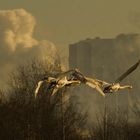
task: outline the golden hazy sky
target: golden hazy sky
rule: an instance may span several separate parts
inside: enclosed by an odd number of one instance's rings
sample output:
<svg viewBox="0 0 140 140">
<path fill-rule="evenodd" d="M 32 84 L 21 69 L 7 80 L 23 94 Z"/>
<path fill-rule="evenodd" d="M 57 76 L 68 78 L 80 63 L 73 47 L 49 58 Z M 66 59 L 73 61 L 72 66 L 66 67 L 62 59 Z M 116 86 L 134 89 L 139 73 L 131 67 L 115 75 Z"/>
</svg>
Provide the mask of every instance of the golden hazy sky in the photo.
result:
<svg viewBox="0 0 140 140">
<path fill-rule="evenodd" d="M 65 45 L 76 42 L 82 39 L 89 38 L 93 38 L 97 36 L 104 37 L 113 37 L 120 33 L 130 33 L 135 32 L 140 33 L 140 0 L 0 0 L 0 10 L 23 8 L 32 14 L 36 18 L 37 22 L 36 33 L 36 37 L 41 38 L 46 38 L 53 42 L 58 46 Z"/>
</svg>

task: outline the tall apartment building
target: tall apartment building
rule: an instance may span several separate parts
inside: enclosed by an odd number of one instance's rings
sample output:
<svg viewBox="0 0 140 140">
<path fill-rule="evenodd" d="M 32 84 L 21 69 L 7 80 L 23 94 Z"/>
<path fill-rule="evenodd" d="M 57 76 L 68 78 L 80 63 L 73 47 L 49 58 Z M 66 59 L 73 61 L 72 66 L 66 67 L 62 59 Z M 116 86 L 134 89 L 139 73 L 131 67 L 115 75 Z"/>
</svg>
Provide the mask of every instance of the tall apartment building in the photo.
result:
<svg viewBox="0 0 140 140">
<path fill-rule="evenodd" d="M 139 59 L 140 57 L 140 36 L 137 34 L 120 34 L 114 38 L 104 39 L 100 38 L 88 39 L 72 44 L 69 45 L 69 68 L 77 68 L 83 73 L 88 76 L 110 82 L 114 82 L 116 78 L 117 78 Z M 123 80 L 122 84 L 130 84 L 134 85 L 134 89 L 133 90 L 129 92 L 128 90 L 120 91 L 118 95 L 108 95 L 106 101 L 110 105 L 117 107 L 116 106 L 127 108 L 132 100 L 132 98 L 136 97 L 137 96 L 140 89 L 137 81 L 140 80 L 138 78 L 140 74 L 137 70 L 128 77 L 127 78 Z M 101 98 L 96 94 L 97 95 L 94 99 L 96 104 L 101 103 L 103 102 Z M 83 89 L 83 93 L 87 91 Z M 91 90 L 86 92 L 92 92 Z M 129 95 L 132 93 L 134 95 Z"/>
</svg>

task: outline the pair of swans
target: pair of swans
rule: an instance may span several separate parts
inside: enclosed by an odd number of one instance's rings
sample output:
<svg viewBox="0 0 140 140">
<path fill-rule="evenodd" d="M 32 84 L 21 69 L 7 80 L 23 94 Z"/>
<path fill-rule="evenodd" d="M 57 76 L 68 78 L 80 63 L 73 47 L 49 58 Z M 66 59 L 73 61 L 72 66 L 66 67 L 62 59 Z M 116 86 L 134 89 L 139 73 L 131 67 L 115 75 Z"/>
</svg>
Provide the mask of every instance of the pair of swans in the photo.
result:
<svg viewBox="0 0 140 140">
<path fill-rule="evenodd" d="M 51 96 L 52 95 L 53 95 L 60 89 L 61 89 L 66 86 L 71 86 L 76 84 L 80 84 L 80 82 L 81 81 L 77 80 L 68 79 L 67 76 L 63 75 L 67 73 L 68 72 L 66 72 L 62 74 L 57 78 L 51 77 L 45 77 L 40 81 L 39 81 L 35 90 L 35 98 L 36 98 L 39 92 L 39 90 L 44 82 L 48 85 L 49 85 L 49 89 L 53 89 L 52 92 Z"/>
<path fill-rule="evenodd" d="M 106 93 L 111 93 L 119 91 L 117 90 L 126 89 L 132 89 L 132 86 L 128 85 L 120 85 L 120 82 L 136 69 L 140 63 L 140 59 L 137 63 L 132 66 L 116 80 L 115 81 L 114 83 L 109 83 L 101 80 L 95 79 L 88 77 L 84 76 L 78 69 L 70 70 L 61 74 L 56 78 L 52 77 L 46 77 L 42 79 L 42 80 L 38 82 L 35 92 L 35 97 L 37 97 L 40 88 L 43 83 L 49 84 L 52 89 L 53 89 L 52 94 L 53 95 L 60 89 L 61 89 L 66 86 L 70 86 L 75 85 L 85 84 L 90 87 L 95 89 L 103 96 L 105 96 Z"/>
</svg>

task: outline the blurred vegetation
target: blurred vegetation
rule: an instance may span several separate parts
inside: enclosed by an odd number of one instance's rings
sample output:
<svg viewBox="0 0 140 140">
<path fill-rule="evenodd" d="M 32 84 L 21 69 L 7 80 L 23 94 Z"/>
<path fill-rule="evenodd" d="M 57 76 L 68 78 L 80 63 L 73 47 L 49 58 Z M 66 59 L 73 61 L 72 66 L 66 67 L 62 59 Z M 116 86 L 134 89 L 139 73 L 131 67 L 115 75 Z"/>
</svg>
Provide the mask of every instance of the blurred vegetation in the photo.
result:
<svg viewBox="0 0 140 140">
<path fill-rule="evenodd" d="M 122 111 L 119 108 L 117 112 L 108 110 L 109 109 L 105 107 L 103 113 L 99 115 L 98 113 L 97 117 L 97 121 L 93 126 L 91 130 L 91 139 L 94 140 L 139 140 L 140 138 L 140 124 L 139 120 L 131 121 L 130 122 L 129 113 L 126 111 Z"/>
<path fill-rule="evenodd" d="M 63 98 L 62 94 L 66 90 L 59 91 L 55 97 L 50 97 L 50 92 L 45 85 L 41 88 L 40 95 L 36 100 L 34 97 L 34 92 L 37 82 L 43 78 L 43 76 L 57 76 L 61 71 L 60 63 L 56 61 L 56 64 L 53 65 L 37 61 L 33 61 L 29 63 L 18 67 L 17 70 L 11 73 L 9 83 L 8 83 L 10 88 L 6 91 L 0 91 L 1 98 L 0 103 L 0 139 L 5 140 L 63 140 L 81 140 L 83 136 L 81 135 L 82 129 L 86 122 L 86 116 L 76 109 L 77 103 L 71 102 L 70 98 L 68 102 L 63 102 Z M 8 98 L 4 96 L 8 93 Z"/>
<path fill-rule="evenodd" d="M 60 90 L 54 97 L 50 97 L 50 91 L 45 84 L 39 92 L 39 96 L 36 100 L 34 97 L 34 92 L 37 82 L 45 76 L 52 76 L 56 77 L 60 73 L 62 72 L 61 67 L 58 60 L 54 65 L 48 64 L 45 62 L 33 61 L 29 63 L 18 67 L 17 70 L 11 73 L 9 83 L 9 89 L 5 91 L 0 90 L 0 139 L 3 140 L 133 140 L 140 140 L 140 116 L 139 101 L 136 105 L 135 110 L 133 107 L 132 109 L 138 121 L 133 122 L 129 121 L 129 113 L 120 109 L 116 113 L 115 111 L 111 111 L 105 106 L 102 113 L 97 113 L 97 119 L 93 121 L 94 123 L 87 127 L 88 115 L 85 113 L 79 108 L 80 104 L 75 103 L 76 97 L 70 96 L 68 100 L 64 102 L 62 101 L 65 97 L 66 89 Z M 8 95 L 8 97 L 4 95 Z"/>
</svg>

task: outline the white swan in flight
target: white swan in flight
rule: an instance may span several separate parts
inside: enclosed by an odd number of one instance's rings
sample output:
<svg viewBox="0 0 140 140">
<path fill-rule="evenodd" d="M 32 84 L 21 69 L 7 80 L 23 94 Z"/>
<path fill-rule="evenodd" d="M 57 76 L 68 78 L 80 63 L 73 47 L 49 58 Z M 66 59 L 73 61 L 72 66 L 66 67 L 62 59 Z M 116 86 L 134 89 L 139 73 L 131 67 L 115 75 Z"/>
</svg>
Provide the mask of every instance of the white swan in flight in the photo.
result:
<svg viewBox="0 0 140 140">
<path fill-rule="evenodd" d="M 111 84 L 108 86 L 104 88 L 103 92 L 106 93 L 111 93 L 119 91 L 117 90 L 126 89 L 132 89 L 132 86 L 130 85 L 123 85 L 125 86 L 120 85 L 120 82 L 125 78 L 137 68 L 140 63 L 140 59 L 137 63 L 132 66 L 124 73 L 112 84 Z"/>
<path fill-rule="evenodd" d="M 80 84 L 81 82 L 78 80 L 76 80 L 68 79 L 67 76 L 64 76 L 70 72 L 68 71 L 66 72 L 65 72 L 59 75 L 58 78 L 50 77 L 44 77 L 43 80 L 39 81 L 35 90 L 35 98 L 36 98 L 39 92 L 39 90 L 44 82 L 48 85 L 50 86 L 48 88 L 52 89 L 52 95 L 54 95 L 57 91 L 65 86 L 71 86 L 76 84 Z"/>
<path fill-rule="evenodd" d="M 68 80 L 66 76 L 58 80 L 57 81 L 57 82 L 53 89 L 52 96 L 60 89 L 61 89 L 66 86 L 71 86 L 77 84 L 78 84 L 82 83 L 78 80 L 71 80 L 73 79 Z"/>
<path fill-rule="evenodd" d="M 41 87 L 44 82 L 47 84 L 52 83 L 50 84 L 55 84 L 56 83 L 56 79 L 52 77 L 46 77 L 44 78 L 38 82 L 35 90 L 35 98 L 36 98 L 39 92 L 40 87 Z"/>
<path fill-rule="evenodd" d="M 81 83 L 85 84 L 92 88 L 96 89 L 102 96 L 105 96 L 105 94 L 102 90 L 102 87 L 105 85 L 110 85 L 110 84 L 104 81 L 96 79 L 90 78 L 85 76 L 77 69 L 73 70 L 73 73 L 72 74 L 74 78 L 80 81 L 81 81 Z"/>
</svg>

